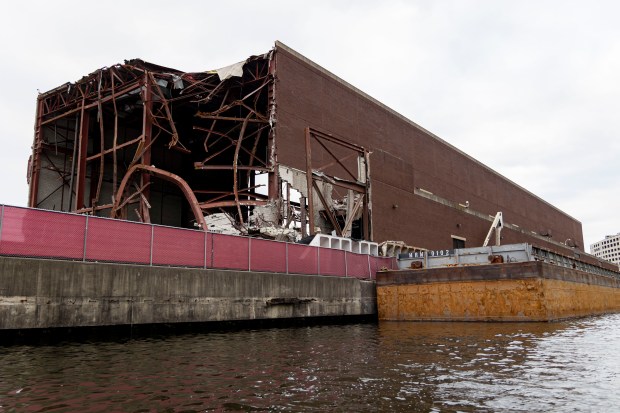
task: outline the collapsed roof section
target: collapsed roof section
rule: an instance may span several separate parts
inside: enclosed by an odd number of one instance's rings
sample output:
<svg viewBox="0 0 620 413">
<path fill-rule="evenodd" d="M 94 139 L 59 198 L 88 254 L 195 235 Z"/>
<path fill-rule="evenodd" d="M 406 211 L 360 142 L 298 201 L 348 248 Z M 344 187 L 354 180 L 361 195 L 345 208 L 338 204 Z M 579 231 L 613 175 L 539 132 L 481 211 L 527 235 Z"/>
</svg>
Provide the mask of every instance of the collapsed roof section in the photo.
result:
<svg viewBox="0 0 620 413">
<path fill-rule="evenodd" d="M 237 234 L 260 234 L 271 238 L 296 240 L 320 230 L 370 240 L 370 188 L 367 150 L 307 127 L 306 134 L 306 171 L 278 165 L 275 138 L 275 66 L 272 52 L 217 70 L 189 73 L 156 65 L 137 59 L 98 70 L 72 84 L 68 83 L 39 96 L 32 156 L 29 167 L 29 206 L 182 227 L 208 229 Z M 343 170 L 345 180 L 312 165 L 310 151 L 317 143 L 320 150 L 333 157 L 329 167 Z"/>
</svg>

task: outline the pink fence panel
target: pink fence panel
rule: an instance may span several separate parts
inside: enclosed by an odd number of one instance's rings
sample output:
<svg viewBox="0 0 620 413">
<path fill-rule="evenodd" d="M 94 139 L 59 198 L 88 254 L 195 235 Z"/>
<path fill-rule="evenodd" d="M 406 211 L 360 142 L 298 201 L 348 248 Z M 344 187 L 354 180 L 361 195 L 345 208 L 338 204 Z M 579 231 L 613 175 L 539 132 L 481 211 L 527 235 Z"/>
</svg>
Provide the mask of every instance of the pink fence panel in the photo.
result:
<svg viewBox="0 0 620 413">
<path fill-rule="evenodd" d="M 397 267 L 396 260 L 391 257 L 375 257 L 371 256 L 370 258 L 372 278 L 376 278 L 376 273 L 381 270 L 385 268 L 386 269 L 396 269 Z"/>
<path fill-rule="evenodd" d="M 205 266 L 205 232 L 201 231 L 154 226 L 153 241 L 152 263 L 156 265 L 175 265 L 182 266 L 201 267 Z"/>
<path fill-rule="evenodd" d="M 5 206 L 0 206 L 3 218 L 0 224 L 0 254 L 7 255 L 77 259 L 85 258 L 90 261 L 125 262 L 148 264 L 220 268 L 300 274 L 315 274 L 364 278 L 375 278 L 377 272 L 383 268 L 396 269 L 397 265 L 395 258 L 375 257 L 341 251 L 298 244 L 291 244 L 190 230 L 156 226 L 34 209 Z"/>
<path fill-rule="evenodd" d="M 294 274 L 307 274 L 311 275 L 318 274 L 318 249 L 317 247 L 300 244 L 288 244 L 288 272 Z"/>
<path fill-rule="evenodd" d="M 393 270 L 398 270 L 398 263 L 396 258 L 394 257 L 390 257 L 388 258 L 384 258 L 382 259 L 389 261 L 386 264 L 387 267 Z"/>
<path fill-rule="evenodd" d="M 0 245 L 0 254 L 39 257 L 47 257 L 77 259 L 83 259 L 85 222 L 87 217 L 42 210 L 38 210 L 4 206 L 3 219 L 1 224 Z"/>
<path fill-rule="evenodd" d="M 213 234 L 208 232 L 205 233 L 206 239 L 205 237 L 206 247 L 206 268 L 210 268 L 213 267 L 213 247 L 214 243 Z"/>
<path fill-rule="evenodd" d="M 250 271 L 260 271 L 284 273 L 286 272 L 286 243 L 280 242 L 257 239 L 250 239 Z"/>
<path fill-rule="evenodd" d="M 323 275 L 342 276 L 346 276 L 345 251 L 332 249 L 323 248 L 319 248 L 319 274 Z"/>
<path fill-rule="evenodd" d="M 381 268 L 377 258 L 379 257 L 369 256 L 370 262 L 371 279 L 376 279 L 376 275 L 378 270 Z"/>
<path fill-rule="evenodd" d="M 217 268 L 249 270 L 249 238 L 222 234 L 212 234 L 213 246 L 213 267 Z"/>
<path fill-rule="evenodd" d="M 370 278 L 369 257 L 368 255 L 364 255 L 351 253 L 346 253 L 347 271 L 347 275 L 351 277 L 362 278 Z"/>
<path fill-rule="evenodd" d="M 87 225 L 87 236 L 86 259 L 93 261 L 128 262 L 146 264 L 150 263 L 151 226 L 143 224 L 107 219 L 89 217 Z"/>
</svg>

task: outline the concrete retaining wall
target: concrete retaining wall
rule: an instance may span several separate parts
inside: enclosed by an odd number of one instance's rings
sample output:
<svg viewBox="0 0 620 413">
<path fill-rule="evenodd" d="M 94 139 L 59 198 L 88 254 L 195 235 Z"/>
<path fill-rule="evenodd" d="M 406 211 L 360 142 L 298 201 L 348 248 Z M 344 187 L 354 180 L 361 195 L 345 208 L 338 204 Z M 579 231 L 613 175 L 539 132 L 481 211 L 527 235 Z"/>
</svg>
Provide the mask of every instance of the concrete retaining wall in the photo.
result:
<svg viewBox="0 0 620 413">
<path fill-rule="evenodd" d="M 380 320 L 400 320 L 423 321 L 437 320 L 452 321 L 546 321 L 614 312 L 620 312 L 620 279 L 592 274 L 539 262 L 443 268 L 413 271 L 378 273 L 377 286 L 378 311 Z"/>
<path fill-rule="evenodd" d="M 374 282 L 351 278 L 212 270 L 91 263 L 0 257 L 0 329 L 16 329 L 168 323 L 177 323 L 310 317 L 369 315 L 376 314 L 376 295 Z"/>
</svg>

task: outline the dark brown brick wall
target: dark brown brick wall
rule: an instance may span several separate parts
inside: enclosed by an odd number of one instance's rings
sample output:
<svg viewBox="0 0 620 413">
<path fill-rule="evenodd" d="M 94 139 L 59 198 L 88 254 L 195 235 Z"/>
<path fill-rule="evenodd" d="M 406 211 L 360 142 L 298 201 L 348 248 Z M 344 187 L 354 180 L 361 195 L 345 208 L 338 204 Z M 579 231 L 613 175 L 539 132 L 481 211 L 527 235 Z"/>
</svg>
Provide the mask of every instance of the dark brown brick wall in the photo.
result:
<svg viewBox="0 0 620 413">
<path fill-rule="evenodd" d="M 576 240 L 581 250 L 584 250 L 581 223 L 550 205 L 376 102 L 284 47 L 276 46 L 276 136 L 278 160 L 281 164 L 305 170 L 304 131 L 306 126 L 337 135 L 371 150 L 370 164 L 371 168 L 373 223 L 375 241 L 402 240 L 410 244 L 433 249 L 451 247 L 451 234 L 467 238 L 466 247 L 481 246 L 490 226 L 488 221 L 413 194 L 416 187 L 425 189 L 442 198 L 456 203 L 469 201 L 471 209 L 491 216 L 502 210 L 505 222 L 532 231 L 552 230 L 552 241 L 563 242 L 569 238 Z M 556 250 L 564 249 L 557 245 L 504 228 L 502 243 L 527 242 Z M 326 160 L 313 150 L 314 165 Z M 367 63 L 360 65 L 360 70 L 369 70 Z"/>
</svg>

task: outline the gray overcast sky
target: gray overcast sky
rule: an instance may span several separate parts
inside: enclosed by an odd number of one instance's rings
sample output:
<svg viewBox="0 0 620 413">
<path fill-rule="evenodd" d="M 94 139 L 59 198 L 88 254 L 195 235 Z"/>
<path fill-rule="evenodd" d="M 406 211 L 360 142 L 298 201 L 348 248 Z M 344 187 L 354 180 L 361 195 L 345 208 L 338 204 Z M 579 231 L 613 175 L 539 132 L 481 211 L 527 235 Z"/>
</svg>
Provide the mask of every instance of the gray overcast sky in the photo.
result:
<svg viewBox="0 0 620 413">
<path fill-rule="evenodd" d="M 37 91 L 43 92 L 96 70 L 135 57 L 188 72 L 218 68 L 270 50 L 277 39 L 499 172 L 582 222 L 586 246 L 620 230 L 619 164 L 620 142 L 620 1 L 490 0 L 354 1 L 244 1 L 226 2 L 194 1 L 23 1 L 2 3 L 0 89 L 0 164 L 3 177 L 0 181 L 0 204 L 26 205 L 26 167 L 32 141 Z"/>
</svg>

